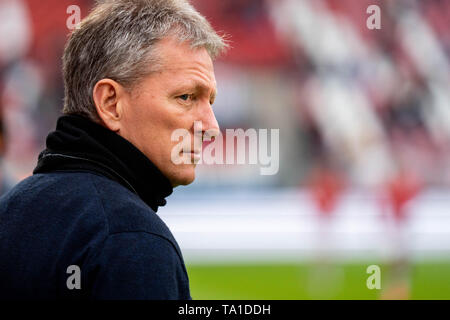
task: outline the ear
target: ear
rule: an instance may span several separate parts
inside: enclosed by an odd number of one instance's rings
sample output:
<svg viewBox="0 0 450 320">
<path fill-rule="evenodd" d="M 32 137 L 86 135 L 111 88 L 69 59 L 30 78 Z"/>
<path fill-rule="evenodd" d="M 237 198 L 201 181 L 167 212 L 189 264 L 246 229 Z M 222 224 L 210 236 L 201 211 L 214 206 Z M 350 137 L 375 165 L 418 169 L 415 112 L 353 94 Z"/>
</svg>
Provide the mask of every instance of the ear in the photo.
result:
<svg viewBox="0 0 450 320">
<path fill-rule="evenodd" d="M 93 91 L 93 98 L 97 112 L 104 125 L 112 131 L 117 132 L 121 130 L 121 120 L 123 117 L 123 107 L 125 103 L 126 95 L 126 91 L 120 84 L 113 80 L 109 79 L 102 79 L 95 84 Z"/>
</svg>

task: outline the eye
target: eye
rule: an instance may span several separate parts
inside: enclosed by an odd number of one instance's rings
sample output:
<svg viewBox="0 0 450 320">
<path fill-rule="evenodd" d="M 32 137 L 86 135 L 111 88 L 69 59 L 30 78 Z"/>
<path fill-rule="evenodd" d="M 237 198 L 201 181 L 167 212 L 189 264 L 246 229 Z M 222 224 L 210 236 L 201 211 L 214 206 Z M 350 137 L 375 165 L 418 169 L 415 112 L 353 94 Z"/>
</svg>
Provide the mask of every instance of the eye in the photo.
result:
<svg viewBox="0 0 450 320">
<path fill-rule="evenodd" d="M 188 101 L 191 96 L 192 95 L 186 94 L 184 94 L 177 97 L 185 101 Z"/>
</svg>

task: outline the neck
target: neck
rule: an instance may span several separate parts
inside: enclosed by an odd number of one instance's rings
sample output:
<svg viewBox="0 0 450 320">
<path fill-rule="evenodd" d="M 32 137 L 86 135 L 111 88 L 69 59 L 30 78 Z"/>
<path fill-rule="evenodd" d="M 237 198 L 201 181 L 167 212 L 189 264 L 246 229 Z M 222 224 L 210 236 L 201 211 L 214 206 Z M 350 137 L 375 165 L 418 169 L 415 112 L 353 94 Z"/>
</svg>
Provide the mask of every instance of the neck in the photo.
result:
<svg viewBox="0 0 450 320">
<path fill-rule="evenodd" d="M 93 122 L 84 117 L 75 115 L 66 115 L 58 119 L 56 130 L 48 135 L 46 142 L 46 148 L 39 156 L 39 162 L 33 173 L 40 173 L 69 170 L 92 171 L 118 182 L 136 194 L 155 211 L 161 206 L 166 204 L 165 198 L 173 192 L 173 188 L 170 182 L 145 155 L 127 140 L 103 126 Z"/>
</svg>

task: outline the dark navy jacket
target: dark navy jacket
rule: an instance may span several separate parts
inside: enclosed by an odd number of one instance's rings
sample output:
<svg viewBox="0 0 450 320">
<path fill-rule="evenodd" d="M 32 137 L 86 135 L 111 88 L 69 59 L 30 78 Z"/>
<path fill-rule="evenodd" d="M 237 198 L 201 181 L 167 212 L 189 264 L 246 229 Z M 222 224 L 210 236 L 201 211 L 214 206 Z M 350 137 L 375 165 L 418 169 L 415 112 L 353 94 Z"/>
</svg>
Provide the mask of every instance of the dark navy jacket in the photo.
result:
<svg viewBox="0 0 450 320">
<path fill-rule="evenodd" d="M 40 154 L 38 164 L 33 175 L 20 183 L 0 199 L 0 299 L 190 299 L 188 276 L 179 247 L 169 229 L 156 213 L 158 207 L 165 204 L 164 198 L 173 192 L 169 182 L 145 156 L 129 142 L 118 135 L 80 116 L 63 116 L 58 120 L 57 129 L 47 137 L 47 149 Z M 79 266 L 80 278 L 74 278 L 77 274 L 70 266 Z M 81 289 L 74 288 L 77 279 L 80 279 Z"/>
</svg>

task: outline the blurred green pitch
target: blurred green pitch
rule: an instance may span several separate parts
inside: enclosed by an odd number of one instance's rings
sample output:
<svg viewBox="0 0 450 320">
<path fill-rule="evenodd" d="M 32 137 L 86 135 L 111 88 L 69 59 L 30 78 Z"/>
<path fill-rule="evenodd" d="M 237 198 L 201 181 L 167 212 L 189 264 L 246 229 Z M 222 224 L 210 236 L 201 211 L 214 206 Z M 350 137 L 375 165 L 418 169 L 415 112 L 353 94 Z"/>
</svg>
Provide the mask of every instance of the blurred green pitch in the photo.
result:
<svg viewBox="0 0 450 320">
<path fill-rule="evenodd" d="M 281 299 L 379 299 L 382 291 L 388 284 L 387 277 L 383 277 L 383 270 L 389 267 L 379 263 L 382 271 L 381 282 L 382 286 L 381 290 L 369 290 L 366 285 L 366 280 L 370 275 L 366 273 L 367 266 L 374 263 L 346 263 L 336 264 L 323 268 L 318 264 L 228 264 L 224 265 L 210 264 L 187 264 L 190 281 L 192 299 L 229 299 L 233 300 L 248 299 L 276 300 Z M 410 299 L 450 299 L 450 260 L 413 263 L 410 267 L 409 276 L 410 278 Z M 318 268 L 323 270 L 317 272 Z"/>
</svg>

